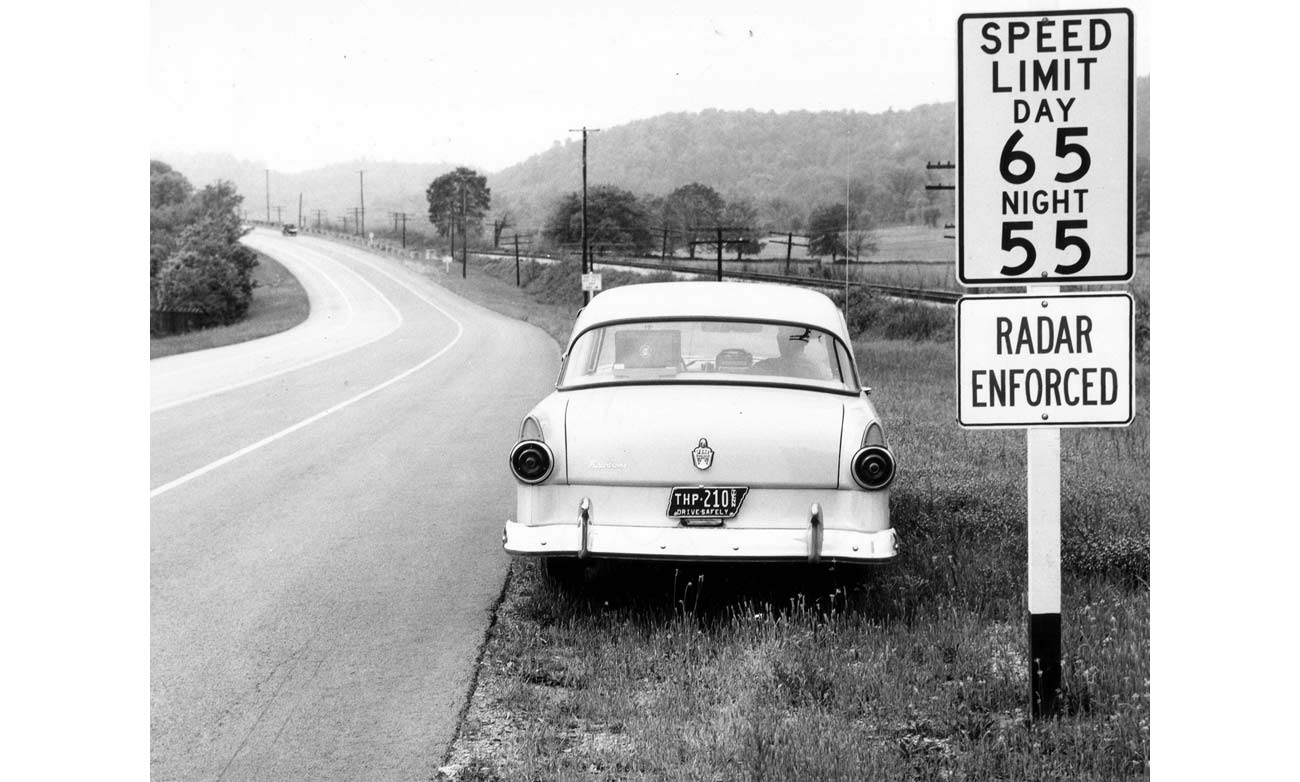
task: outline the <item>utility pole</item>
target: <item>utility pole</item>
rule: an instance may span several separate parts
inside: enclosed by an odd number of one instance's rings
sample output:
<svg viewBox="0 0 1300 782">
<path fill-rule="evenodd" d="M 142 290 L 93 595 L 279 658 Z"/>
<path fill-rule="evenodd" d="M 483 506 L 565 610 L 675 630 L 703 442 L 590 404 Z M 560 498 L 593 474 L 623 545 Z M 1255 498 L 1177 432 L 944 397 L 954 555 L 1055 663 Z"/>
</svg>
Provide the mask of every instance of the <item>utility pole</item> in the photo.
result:
<svg viewBox="0 0 1300 782">
<path fill-rule="evenodd" d="M 926 170 L 952 170 L 956 168 L 955 164 L 951 162 L 926 162 Z M 931 191 L 941 191 L 946 190 L 950 191 L 955 190 L 955 185 L 937 184 L 926 184 L 924 190 Z"/>
<path fill-rule="evenodd" d="M 270 208 L 274 208 L 276 212 L 276 222 L 277 224 L 282 222 L 282 214 L 283 206 L 279 205 Z"/>
<path fill-rule="evenodd" d="M 298 202 L 298 219 L 297 224 L 299 228 L 304 227 L 302 212 L 302 194 L 300 191 Z"/>
<path fill-rule="evenodd" d="M 666 257 L 668 242 L 668 229 L 665 225 L 663 229 L 663 237 L 661 255 L 661 264 L 666 264 Z"/>
<path fill-rule="evenodd" d="M 266 179 L 266 222 L 270 224 L 270 210 L 271 212 L 269 193 L 269 169 L 265 169 Z"/>
<path fill-rule="evenodd" d="M 599 132 L 599 129 L 589 129 L 585 125 L 580 129 L 570 129 L 570 132 L 581 132 L 583 137 L 582 156 L 582 209 L 581 234 L 582 273 L 586 275 L 589 271 L 588 239 L 587 226 L 587 137 L 589 132 Z M 591 295 L 589 291 L 584 291 L 584 305 L 590 302 Z"/>
<path fill-rule="evenodd" d="M 849 148 L 850 136 L 846 132 L 845 147 L 845 230 L 844 234 L 845 250 L 844 306 L 844 318 L 847 323 L 849 316 L 849 297 L 850 293 L 849 278 L 850 261 L 849 257 L 850 205 L 850 189 Z"/>
<path fill-rule="evenodd" d="M 360 232 L 363 238 L 365 234 L 364 213 L 364 170 L 359 170 L 360 180 L 360 216 L 359 221 Z"/>
<path fill-rule="evenodd" d="M 462 279 L 467 278 L 467 240 L 466 207 L 467 195 L 464 180 L 460 180 L 461 200 L 462 253 Z"/>
<path fill-rule="evenodd" d="M 734 239 L 724 239 L 723 232 L 742 232 L 746 229 L 734 227 L 715 226 L 714 231 L 716 235 L 712 240 L 691 240 L 692 251 L 695 245 L 704 244 L 716 244 L 717 280 L 722 282 L 723 276 L 723 257 L 724 247 L 729 244 L 740 245 L 745 242 L 744 236 Z"/>
<path fill-rule="evenodd" d="M 943 162 L 926 162 L 926 170 L 952 170 L 956 168 L 955 164 L 949 161 Z M 935 184 L 925 184 L 925 191 L 932 191 L 955 190 L 955 185 Z M 946 230 L 956 229 L 955 224 L 947 223 L 942 227 Z M 951 239 L 956 239 L 955 234 L 944 234 L 942 238 Z"/>
<path fill-rule="evenodd" d="M 792 256 L 792 248 L 796 246 L 805 248 L 808 247 L 807 236 L 800 234 L 798 235 L 806 241 L 802 244 L 794 243 L 793 238 L 797 235 L 792 232 L 787 232 L 787 236 L 784 240 L 776 239 L 768 239 L 769 243 L 776 244 L 782 244 L 787 247 L 785 263 L 785 274 L 789 275 Z"/>
<path fill-rule="evenodd" d="M 326 213 L 325 210 L 319 209 L 315 209 L 316 223 L 316 230 L 320 231 L 323 215 Z"/>
<path fill-rule="evenodd" d="M 719 226 L 716 230 L 717 236 L 717 281 L 721 282 L 723 278 L 723 236 L 722 238 L 723 229 Z"/>
<path fill-rule="evenodd" d="M 401 239 L 402 247 L 406 248 L 406 222 L 409 215 L 403 212 L 393 212 L 392 215 L 394 219 L 394 231 L 397 232 L 397 226 L 399 219 L 401 224 Z"/>
</svg>

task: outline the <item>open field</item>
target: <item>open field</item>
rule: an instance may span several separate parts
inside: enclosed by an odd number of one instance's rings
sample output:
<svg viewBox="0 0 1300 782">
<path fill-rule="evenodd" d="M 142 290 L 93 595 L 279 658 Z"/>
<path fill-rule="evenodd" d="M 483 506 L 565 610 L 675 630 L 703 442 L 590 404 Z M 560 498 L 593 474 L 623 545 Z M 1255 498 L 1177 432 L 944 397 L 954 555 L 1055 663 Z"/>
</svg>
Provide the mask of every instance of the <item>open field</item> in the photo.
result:
<svg viewBox="0 0 1300 782">
<path fill-rule="evenodd" d="M 297 279 L 280 264 L 268 256 L 258 253 L 258 265 L 251 275 L 256 284 L 247 317 L 238 323 L 159 338 L 150 338 L 150 359 L 242 342 L 281 332 L 293 327 L 304 321 L 310 312 L 308 299 Z"/>
<path fill-rule="evenodd" d="M 1028 674 L 1025 598 L 1025 436 L 1019 431 L 965 431 L 955 425 L 952 342 L 885 339 L 862 335 L 857 353 L 901 465 L 890 506 L 903 543 L 898 560 L 884 567 L 813 571 L 800 567 L 601 564 L 578 591 L 562 589 L 545 578 L 537 561 L 515 561 L 478 672 L 477 683 L 443 776 L 463 780 L 562 779 L 701 779 L 900 780 L 933 779 L 1091 780 L 1142 779 L 1149 777 L 1149 376 L 1145 359 L 1138 366 L 1137 418 L 1130 428 L 1062 431 L 1064 717 L 1032 725 L 1026 721 Z M 533 322 L 563 341 L 576 308 L 552 278 L 516 290 L 512 262 L 471 268 L 468 282 L 434 264 L 407 262 L 467 298 Z M 1147 264 L 1141 260 L 1134 293 L 1147 290 Z"/>
</svg>

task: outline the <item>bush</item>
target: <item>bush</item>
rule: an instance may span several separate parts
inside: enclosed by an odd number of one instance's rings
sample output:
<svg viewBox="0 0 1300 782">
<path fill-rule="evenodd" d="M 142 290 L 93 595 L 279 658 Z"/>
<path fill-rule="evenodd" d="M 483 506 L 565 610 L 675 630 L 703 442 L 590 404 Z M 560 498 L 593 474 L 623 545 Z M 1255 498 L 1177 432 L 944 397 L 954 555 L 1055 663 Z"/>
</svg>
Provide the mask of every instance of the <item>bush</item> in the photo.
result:
<svg viewBox="0 0 1300 782">
<path fill-rule="evenodd" d="M 151 304 L 154 310 L 192 312 L 200 326 L 227 324 L 240 320 L 247 314 L 255 285 L 251 273 L 258 263 L 255 252 L 238 243 L 241 232 L 238 207 L 242 199 L 228 183 L 219 182 L 178 202 L 174 200 L 155 205 L 151 211 L 150 240 Z M 185 193 L 185 189 L 173 186 L 166 192 Z M 174 172 L 163 172 L 174 179 Z"/>
<path fill-rule="evenodd" d="M 954 340 L 954 314 L 952 307 L 922 302 L 896 299 L 873 292 L 851 296 L 848 318 L 849 331 L 857 338 L 867 337 L 941 342 Z M 832 297 L 841 308 L 844 295 L 836 294 Z"/>
<path fill-rule="evenodd" d="M 548 263 L 529 261 L 520 261 L 520 277 L 522 288 L 537 299 L 545 303 L 576 307 L 582 306 L 581 273 L 577 260 Z M 675 279 L 670 272 L 657 272 L 642 274 L 630 271 L 600 268 L 603 289 L 607 290 L 625 285 L 671 281 Z M 488 261 L 484 268 L 489 275 L 513 282 L 515 274 L 515 263 L 513 259 L 497 259 Z"/>
</svg>

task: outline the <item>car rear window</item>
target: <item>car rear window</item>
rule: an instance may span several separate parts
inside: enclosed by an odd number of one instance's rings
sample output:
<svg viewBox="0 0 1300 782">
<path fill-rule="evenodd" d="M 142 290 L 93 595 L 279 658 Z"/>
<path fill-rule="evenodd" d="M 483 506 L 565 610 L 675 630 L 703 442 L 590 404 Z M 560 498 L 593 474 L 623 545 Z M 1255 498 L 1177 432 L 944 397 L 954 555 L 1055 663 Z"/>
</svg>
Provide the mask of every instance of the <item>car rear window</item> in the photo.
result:
<svg viewBox="0 0 1300 782">
<path fill-rule="evenodd" d="M 750 321 L 660 320 L 612 324 L 588 330 L 578 337 L 569 352 L 561 376 L 560 389 L 600 385 L 659 383 L 721 383 L 795 385 L 824 390 L 859 392 L 846 347 L 831 334 L 810 326 Z"/>
</svg>

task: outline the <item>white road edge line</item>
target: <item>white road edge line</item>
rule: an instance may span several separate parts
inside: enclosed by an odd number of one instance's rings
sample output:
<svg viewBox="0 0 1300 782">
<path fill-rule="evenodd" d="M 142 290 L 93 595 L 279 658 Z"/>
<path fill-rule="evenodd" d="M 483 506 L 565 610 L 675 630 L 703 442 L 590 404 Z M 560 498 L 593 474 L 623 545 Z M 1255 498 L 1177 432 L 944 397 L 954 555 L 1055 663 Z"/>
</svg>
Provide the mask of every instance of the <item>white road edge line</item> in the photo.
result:
<svg viewBox="0 0 1300 782">
<path fill-rule="evenodd" d="M 463 334 L 464 326 L 460 321 L 415 288 L 372 263 L 359 258 L 354 258 L 389 278 L 428 304 L 456 325 L 456 334 L 450 342 L 434 354 L 418 364 L 379 384 L 353 397 L 222 458 L 151 490 L 150 495 L 151 499 L 236 460 L 355 403 L 407 377 L 431 363 L 456 345 Z"/>
<path fill-rule="evenodd" d="M 404 318 L 396 306 L 371 283 L 359 274 L 336 259 L 322 255 L 321 257 L 355 277 L 363 284 L 371 289 L 388 307 L 397 319 L 397 323 L 390 329 L 364 342 L 354 345 L 284 368 L 246 380 L 161 405 L 150 409 L 151 414 L 163 411 L 185 404 L 229 391 L 234 390 L 331 359 L 366 346 L 386 337 L 394 332 L 404 324 Z M 350 325 L 354 315 L 351 301 L 338 285 L 322 271 L 317 269 L 321 276 L 337 289 L 348 307 L 348 320 L 343 327 Z"/>
</svg>

